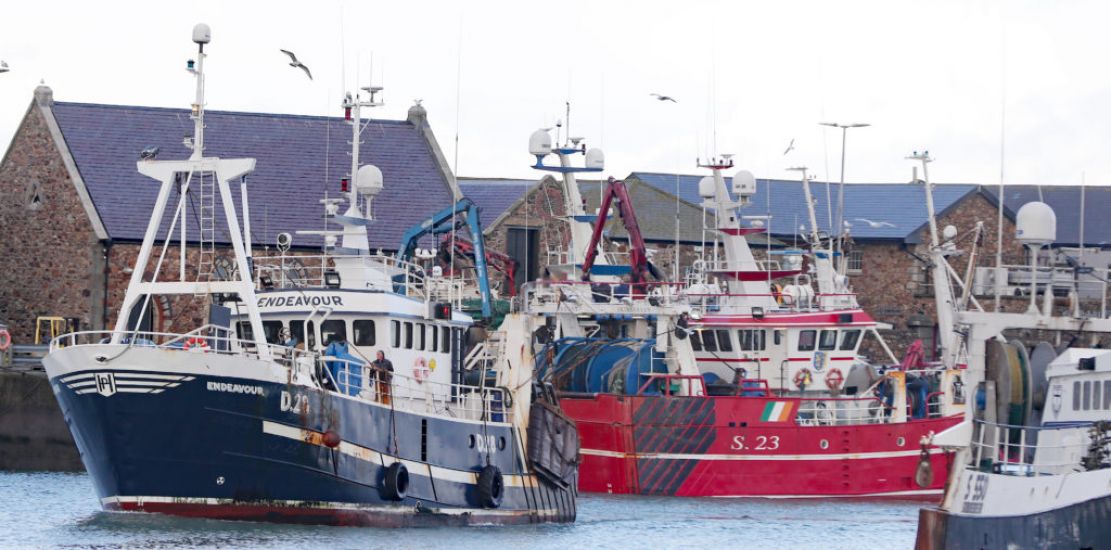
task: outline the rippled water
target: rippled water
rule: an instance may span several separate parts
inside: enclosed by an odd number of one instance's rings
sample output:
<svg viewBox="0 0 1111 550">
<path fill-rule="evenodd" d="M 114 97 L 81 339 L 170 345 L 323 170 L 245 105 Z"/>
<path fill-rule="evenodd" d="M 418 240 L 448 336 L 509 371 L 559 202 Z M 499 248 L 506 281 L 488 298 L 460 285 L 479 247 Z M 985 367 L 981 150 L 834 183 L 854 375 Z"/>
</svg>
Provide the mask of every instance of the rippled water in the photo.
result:
<svg viewBox="0 0 1111 550">
<path fill-rule="evenodd" d="M 579 518 L 576 524 L 503 527 L 384 529 L 298 526 L 176 518 L 151 514 L 100 511 L 89 478 L 86 474 L 28 473 L 0 472 L 0 548 L 184 548 L 207 547 L 236 548 L 321 548 L 336 549 L 397 548 L 444 549 L 482 548 L 489 550 L 518 547 L 571 549 L 582 548 L 697 548 L 709 550 L 732 548 L 912 548 L 919 502 L 835 500 L 784 501 L 751 499 L 691 499 L 609 496 L 585 496 L 580 499 Z"/>
</svg>

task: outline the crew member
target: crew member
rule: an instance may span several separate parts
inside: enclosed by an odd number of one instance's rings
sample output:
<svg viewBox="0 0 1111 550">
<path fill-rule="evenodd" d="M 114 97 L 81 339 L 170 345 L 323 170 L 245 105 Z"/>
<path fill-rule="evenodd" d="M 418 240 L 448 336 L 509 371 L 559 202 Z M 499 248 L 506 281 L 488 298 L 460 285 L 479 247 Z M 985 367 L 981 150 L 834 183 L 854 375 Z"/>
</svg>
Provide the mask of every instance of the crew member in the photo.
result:
<svg viewBox="0 0 1111 550">
<path fill-rule="evenodd" d="M 390 404 L 391 394 L 390 390 L 392 381 L 393 365 L 385 356 L 382 350 L 376 351 L 376 358 L 371 364 L 374 371 L 377 384 L 377 389 L 380 401 L 384 404 Z"/>
</svg>

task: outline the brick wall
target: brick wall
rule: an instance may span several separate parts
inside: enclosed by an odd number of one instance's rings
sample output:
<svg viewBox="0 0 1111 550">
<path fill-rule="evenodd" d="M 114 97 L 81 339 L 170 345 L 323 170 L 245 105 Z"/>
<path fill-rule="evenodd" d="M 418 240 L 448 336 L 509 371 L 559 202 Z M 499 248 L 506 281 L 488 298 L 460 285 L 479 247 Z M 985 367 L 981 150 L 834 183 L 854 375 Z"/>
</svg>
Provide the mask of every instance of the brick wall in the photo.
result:
<svg viewBox="0 0 1111 550">
<path fill-rule="evenodd" d="M 16 343 L 29 343 L 33 337 L 35 317 L 48 315 L 80 318 L 83 326 L 97 326 L 101 312 L 103 276 L 103 251 L 51 135 L 45 118 L 37 104 L 31 104 L 0 166 L 0 310 L 0 321 L 9 324 Z M 33 203 L 35 193 L 41 201 Z"/>
</svg>

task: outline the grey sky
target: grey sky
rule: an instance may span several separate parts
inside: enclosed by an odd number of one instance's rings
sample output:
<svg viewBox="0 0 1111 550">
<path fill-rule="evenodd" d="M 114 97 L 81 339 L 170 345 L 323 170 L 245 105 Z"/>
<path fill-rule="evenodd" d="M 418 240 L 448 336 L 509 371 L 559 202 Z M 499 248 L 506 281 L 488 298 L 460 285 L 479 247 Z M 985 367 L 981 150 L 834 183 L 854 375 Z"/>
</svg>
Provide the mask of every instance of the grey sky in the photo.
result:
<svg viewBox="0 0 1111 550">
<path fill-rule="evenodd" d="M 697 172 L 693 160 L 716 147 L 761 177 L 795 178 L 785 167 L 805 163 L 819 176 L 838 177 L 840 131 L 819 129 L 818 121 L 869 122 L 874 127 L 849 131 L 848 181 L 906 181 L 912 165 L 901 159 L 913 150 L 929 149 L 936 159 L 930 176 L 944 182 L 999 183 L 1000 118 L 1006 82 L 1006 171 L 1008 183 L 1072 184 L 1086 171 L 1089 184 L 1111 184 L 1109 105 L 1111 74 L 1107 69 L 1109 2 L 914 2 L 891 0 L 872 2 L 703 2 L 697 1 L 577 2 L 344 2 L 321 0 L 314 2 L 18 2 L 0 6 L 0 55 L 12 68 L 0 77 L 0 146 L 6 147 L 41 78 L 54 88 L 56 100 L 186 107 L 192 94 L 184 63 L 194 52 L 189 30 L 196 21 L 212 25 L 209 65 L 209 109 L 339 115 L 342 92 L 367 83 L 373 54 L 375 82 L 385 81 L 387 106 L 377 116 L 402 119 L 413 99 L 422 98 L 448 159 L 455 155 L 457 62 L 461 59 L 459 174 L 464 176 L 535 177 L 526 148 L 528 133 L 561 117 L 565 98 L 572 102 L 572 133 L 606 149 L 608 174 L 620 176 L 634 170 Z M 313 71 L 315 82 L 287 65 L 278 48 L 292 49 Z M 680 103 L 661 103 L 648 96 L 651 91 L 675 96 Z M 785 158 L 781 153 L 793 137 L 796 149 Z"/>
</svg>

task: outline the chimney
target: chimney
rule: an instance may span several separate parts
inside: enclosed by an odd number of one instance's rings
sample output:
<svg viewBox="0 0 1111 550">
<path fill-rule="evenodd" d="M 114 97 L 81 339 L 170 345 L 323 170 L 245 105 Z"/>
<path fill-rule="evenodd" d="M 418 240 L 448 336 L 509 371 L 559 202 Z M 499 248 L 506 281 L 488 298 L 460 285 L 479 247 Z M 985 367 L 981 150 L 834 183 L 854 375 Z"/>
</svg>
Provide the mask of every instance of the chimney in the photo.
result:
<svg viewBox="0 0 1111 550">
<path fill-rule="evenodd" d="M 418 128 L 422 128 L 427 125 L 427 112 L 421 104 L 421 100 L 417 100 L 413 106 L 409 108 L 407 118 L 408 122 L 409 122 Z"/>
<path fill-rule="evenodd" d="M 44 82 L 40 81 L 40 85 L 36 87 L 34 93 L 35 103 L 41 107 L 51 108 L 53 105 L 53 94 L 52 89 L 44 84 Z"/>
</svg>

